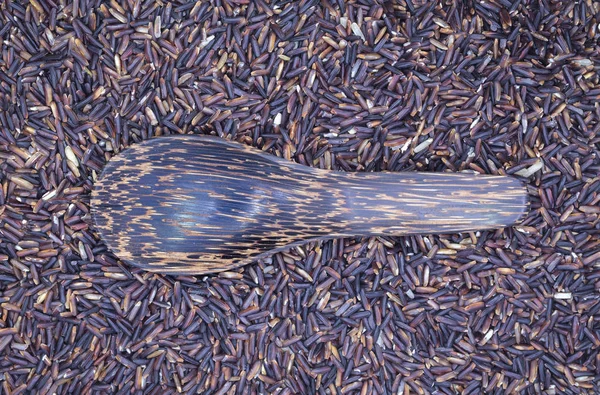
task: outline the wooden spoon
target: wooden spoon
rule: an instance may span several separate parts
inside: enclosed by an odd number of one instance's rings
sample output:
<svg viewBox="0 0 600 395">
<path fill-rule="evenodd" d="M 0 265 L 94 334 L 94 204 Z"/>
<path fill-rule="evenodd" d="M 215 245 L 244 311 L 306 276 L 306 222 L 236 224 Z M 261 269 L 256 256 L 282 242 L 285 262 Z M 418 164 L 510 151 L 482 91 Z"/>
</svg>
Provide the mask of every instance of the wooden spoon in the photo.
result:
<svg viewBox="0 0 600 395">
<path fill-rule="evenodd" d="M 345 237 L 376 235 L 397 236 L 415 234 L 449 233 L 499 228 L 515 224 L 525 216 L 529 206 L 527 193 L 523 184 L 515 178 L 457 173 L 385 172 L 337 172 L 308 167 L 266 153 L 255 148 L 211 136 L 185 135 L 154 138 L 135 145 L 112 158 L 105 167 L 92 193 L 92 215 L 95 227 L 110 249 L 125 262 L 151 271 L 182 274 L 203 274 L 229 270 L 270 255 L 311 241 Z"/>
</svg>

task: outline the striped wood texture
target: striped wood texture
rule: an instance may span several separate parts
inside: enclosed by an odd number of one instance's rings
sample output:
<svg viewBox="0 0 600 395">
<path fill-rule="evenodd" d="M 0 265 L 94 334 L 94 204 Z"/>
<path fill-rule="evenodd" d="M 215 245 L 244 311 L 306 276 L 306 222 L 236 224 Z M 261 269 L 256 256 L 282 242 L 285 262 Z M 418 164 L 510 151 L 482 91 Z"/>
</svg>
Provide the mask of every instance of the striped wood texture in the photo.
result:
<svg viewBox="0 0 600 395">
<path fill-rule="evenodd" d="M 294 246 L 316 240 L 367 235 L 391 235 L 449 233 L 506 227 L 516 223 L 526 215 L 529 204 L 525 187 L 520 181 L 508 176 L 487 176 L 462 173 L 381 172 L 338 172 L 307 167 L 263 152 L 255 148 L 211 136 L 187 135 L 153 138 L 127 149 L 108 162 L 92 194 L 92 213 L 96 229 L 112 251 L 126 262 L 155 272 L 201 274 L 228 270 Z"/>
</svg>

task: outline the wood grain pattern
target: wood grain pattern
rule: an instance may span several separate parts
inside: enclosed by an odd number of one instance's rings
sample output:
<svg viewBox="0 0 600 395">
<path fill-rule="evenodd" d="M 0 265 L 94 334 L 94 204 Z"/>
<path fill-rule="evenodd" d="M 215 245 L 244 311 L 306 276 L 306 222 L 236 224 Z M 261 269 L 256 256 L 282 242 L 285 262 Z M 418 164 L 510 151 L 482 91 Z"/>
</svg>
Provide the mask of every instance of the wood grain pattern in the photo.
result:
<svg viewBox="0 0 600 395">
<path fill-rule="evenodd" d="M 124 261 L 151 271 L 200 274 L 228 270 L 288 248 L 315 240 L 366 235 L 394 235 L 448 233 L 505 227 L 517 223 L 526 213 L 529 205 L 526 190 L 520 181 L 507 176 L 485 176 L 461 173 L 338 172 L 312 168 L 270 155 L 251 147 L 210 136 L 186 135 L 154 138 L 136 145 L 117 155 L 108 162 L 92 194 L 92 214 L 96 229 L 112 251 Z"/>
</svg>

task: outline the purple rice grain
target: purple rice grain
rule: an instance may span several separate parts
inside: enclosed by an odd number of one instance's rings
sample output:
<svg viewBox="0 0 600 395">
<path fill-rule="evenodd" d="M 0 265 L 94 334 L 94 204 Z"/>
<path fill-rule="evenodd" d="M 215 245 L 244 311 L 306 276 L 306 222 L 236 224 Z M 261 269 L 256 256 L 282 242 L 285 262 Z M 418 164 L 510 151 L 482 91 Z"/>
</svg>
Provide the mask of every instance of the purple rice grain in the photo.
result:
<svg viewBox="0 0 600 395">
<path fill-rule="evenodd" d="M 234 393 L 472 393 L 482 392 L 592 394 L 600 392 L 600 332 L 598 290 L 600 178 L 598 6 L 592 2 L 430 2 L 416 1 L 328 2 L 177 2 L 173 3 L 68 1 L 61 5 L 37 0 L 0 5 L 0 201 L 0 372 L 5 393 L 207 392 Z M 89 222 L 89 193 L 105 162 L 128 146 L 154 136 L 186 133 L 213 134 L 254 146 L 305 165 L 343 171 L 469 171 L 516 176 L 527 182 L 532 201 L 530 214 L 516 227 L 494 231 L 397 238 L 355 238 L 308 244 L 232 272 L 211 276 L 164 276 L 125 266 L 103 246 Z"/>
</svg>

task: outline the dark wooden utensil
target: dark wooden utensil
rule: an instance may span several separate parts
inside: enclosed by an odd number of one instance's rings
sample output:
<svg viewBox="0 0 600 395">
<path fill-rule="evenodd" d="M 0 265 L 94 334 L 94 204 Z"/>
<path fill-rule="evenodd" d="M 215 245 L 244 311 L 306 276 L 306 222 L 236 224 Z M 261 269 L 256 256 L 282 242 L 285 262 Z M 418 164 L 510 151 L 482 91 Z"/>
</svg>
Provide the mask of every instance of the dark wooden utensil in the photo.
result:
<svg viewBox="0 0 600 395">
<path fill-rule="evenodd" d="M 151 271 L 197 274 L 225 271 L 309 241 L 366 235 L 399 235 L 445 233 L 500 228 L 515 224 L 525 216 L 529 204 L 526 189 L 519 180 L 505 176 L 488 176 L 458 173 L 380 172 L 338 172 L 307 167 L 241 144 L 210 136 L 187 135 L 154 138 L 133 146 L 112 158 L 105 167 L 92 193 L 92 214 L 95 227 L 110 249 L 124 261 Z"/>
</svg>

